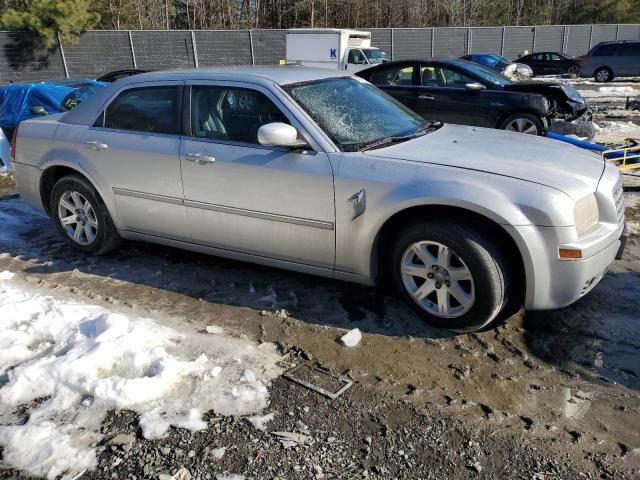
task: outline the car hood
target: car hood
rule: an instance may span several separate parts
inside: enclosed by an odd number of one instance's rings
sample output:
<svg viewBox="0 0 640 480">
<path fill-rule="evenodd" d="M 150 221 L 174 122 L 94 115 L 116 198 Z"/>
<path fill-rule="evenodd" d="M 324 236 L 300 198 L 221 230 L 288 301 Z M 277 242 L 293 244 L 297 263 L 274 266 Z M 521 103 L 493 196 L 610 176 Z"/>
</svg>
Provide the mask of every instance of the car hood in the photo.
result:
<svg viewBox="0 0 640 480">
<path fill-rule="evenodd" d="M 556 82 L 526 81 L 518 81 L 504 86 L 505 91 L 513 91 L 546 94 L 561 91 L 567 100 L 579 103 L 587 103 L 584 98 L 572 85 L 564 83 Z"/>
<path fill-rule="evenodd" d="M 536 183 L 557 189 L 577 200 L 595 191 L 605 166 L 604 160 L 592 153 L 560 141 L 535 136 L 500 130 L 446 124 L 437 130 L 412 140 L 373 150 L 365 151 L 366 155 L 480 171 Z"/>
</svg>

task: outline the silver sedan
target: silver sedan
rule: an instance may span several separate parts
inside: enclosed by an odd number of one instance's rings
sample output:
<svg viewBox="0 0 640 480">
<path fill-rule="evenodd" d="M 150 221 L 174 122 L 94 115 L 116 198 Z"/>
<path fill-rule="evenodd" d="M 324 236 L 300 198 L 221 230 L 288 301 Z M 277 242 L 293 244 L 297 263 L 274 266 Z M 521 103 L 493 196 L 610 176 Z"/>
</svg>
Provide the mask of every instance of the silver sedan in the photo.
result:
<svg viewBox="0 0 640 480">
<path fill-rule="evenodd" d="M 335 72 L 297 67 L 205 69 L 142 74 L 113 83 L 68 113 L 24 121 L 18 129 L 15 151 L 15 170 L 19 191 L 27 201 L 51 215 L 67 244 L 88 254 L 103 254 L 116 247 L 121 239 L 142 240 L 366 284 L 389 282 L 419 315 L 433 325 L 459 331 L 480 329 L 511 308 L 548 309 L 570 305 L 596 285 L 624 244 L 621 178 L 617 170 L 594 155 L 557 141 L 509 132 L 426 122 L 366 81 Z"/>
</svg>

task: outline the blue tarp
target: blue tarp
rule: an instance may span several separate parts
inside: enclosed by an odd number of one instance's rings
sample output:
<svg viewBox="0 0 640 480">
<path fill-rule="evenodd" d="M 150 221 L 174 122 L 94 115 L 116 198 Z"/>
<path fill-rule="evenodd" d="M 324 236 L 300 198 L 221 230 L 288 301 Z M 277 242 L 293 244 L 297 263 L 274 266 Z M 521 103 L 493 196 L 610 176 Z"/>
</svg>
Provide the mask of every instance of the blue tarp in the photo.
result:
<svg viewBox="0 0 640 480">
<path fill-rule="evenodd" d="M 24 83 L 8 84 L 0 87 L 0 128 L 12 128 L 22 121 L 37 116 L 30 111 L 33 106 L 41 106 L 48 114 L 52 114 L 66 111 L 61 105 L 65 98 L 74 92 L 79 91 L 79 101 L 83 100 L 94 93 L 96 89 L 107 84 L 88 79 L 66 80 L 54 82 Z"/>
</svg>

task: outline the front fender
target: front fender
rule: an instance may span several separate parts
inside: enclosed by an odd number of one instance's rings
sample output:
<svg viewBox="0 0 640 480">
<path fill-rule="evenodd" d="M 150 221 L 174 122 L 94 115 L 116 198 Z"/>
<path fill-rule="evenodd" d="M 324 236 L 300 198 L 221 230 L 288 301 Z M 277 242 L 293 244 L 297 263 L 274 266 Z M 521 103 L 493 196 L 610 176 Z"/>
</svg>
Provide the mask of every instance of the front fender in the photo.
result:
<svg viewBox="0 0 640 480">
<path fill-rule="evenodd" d="M 505 226 L 571 226 L 573 222 L 573 202 L 566 194 L 549 187 L 503 176 L 451 167 L 414 165 L 409 163 L 379 161 L 376 165 L 371 165 L 371 158 L 367 159 L 368 164 L 366 168 L 355 157 L 342 161 L 336 179 L 336 270 L 372 278 L 371 261 L 376 240 L 384 225 L 397 214 L 413 207 L 444 206 L 457 208 L 477 214 L 497 224 Z M 353 202 L 349 200 L 360 189 L 366 190 L 366 212 L 354 220 Z M 363 180 L 363 173 L 370 173 L 369 178 Z M 385 172 L 391 166 L 394 171 Z M 352 167 L 354 175 L 348 175 Z M 400 180 L 410 178 L 409 182 Z"/>
</svg>

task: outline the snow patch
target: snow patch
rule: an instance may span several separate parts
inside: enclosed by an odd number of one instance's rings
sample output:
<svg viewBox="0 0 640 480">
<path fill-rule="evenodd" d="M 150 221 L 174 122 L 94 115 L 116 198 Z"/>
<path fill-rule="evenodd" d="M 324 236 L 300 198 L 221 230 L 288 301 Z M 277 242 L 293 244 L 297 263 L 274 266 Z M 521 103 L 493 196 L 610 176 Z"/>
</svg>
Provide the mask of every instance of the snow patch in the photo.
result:
<svg viewBox="0 0 640 480">
<path fill-rule="evenodd" d="M 628 122 L 606 121 L 601 121 L 596 124 L 594 122 L 594 126 L 596 130 L 595 141 L 600 142 L 618 142 L 628 138 L 640 139 L 640 126 L 630 121 Z"/>
<path fill-rule="evenodd" d="M 604 87 L 600 87 L 596 90 L 599 92 L 608 93 L 634 93 L 635 89 L 629 86 L 602 86 Z"/>
<path fill-rule="evenodd" d="M 224 333 L 224 329 L 221 327 L 215 325 L 211 325 L 206 327 L 206 332 L 210 334 L 222 334 Z"/>
<path fill-rule="evenodd" d="M 250 422 L 257 430 L 265 431 L 267 427 L 267 423 L 268 423 L 274 419 L 274 413 L 270 413 L 262 416 L 255 416 L 247 417 L 246 420 Z"/>
<path fill-rule="evenodd" d="M 9 280 L 13 278 L 14 277 L 14 273 L 9 271 L 2 271 L 4 272 L 0 272 L 0 280 Z"/>
<path fill-rule="evenodd" d="M 171 425 L 197 431 L 208 427 L 202 415 L 211 410 L 220 415 L 248 415 L 259 413 L 267 404 L 267 383 L 282 372 L 277 363 L 280 358 L 272 344 L 259 345 L 222 334 L 206 335 L 189 330 L 179 331 L 150 319 L 118 314 L 99 306 L 66 301 L 24 290 L 9 280 L 4 271 L 0 283 L 0 414 L 11 414 L 17 406 L 44 399 L 31 407 L 28 420 L 24 425 L 0 426 L 0 443 L 3 447 L 3 461 L 32 475 L 54 478 L 61 476 L 69 478 L 81 471 L 96 467 L 96 453 L 93 447 L 101 441 L 100 425 L 109 410 L 126 408 L 138 413 L 143 434 L 147 439 L 163 436 Z"/>
<path fill-rule="evenodd" d="M 361 331 L 357 328 L 351 330 L 340 338 L 341 342 L 348 347 L 353 347 L 359 344 L 362 338 Z"/>
</svg>

